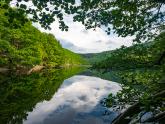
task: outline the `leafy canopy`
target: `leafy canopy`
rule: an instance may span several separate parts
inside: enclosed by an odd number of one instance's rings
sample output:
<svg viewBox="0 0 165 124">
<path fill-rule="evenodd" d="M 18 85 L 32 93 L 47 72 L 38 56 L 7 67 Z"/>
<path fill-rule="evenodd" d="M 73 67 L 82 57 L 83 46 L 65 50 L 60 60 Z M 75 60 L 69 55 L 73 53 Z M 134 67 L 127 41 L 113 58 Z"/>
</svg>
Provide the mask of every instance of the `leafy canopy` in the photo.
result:
<svg viewBox="0 0 165 124">
<path fill-rule="evenodd" d="M 68 31 L 68 27 L 64 21 L 64 15 L 69 14 L 73 14 L 73 21 L 78 21 L 85 25 L 86 29 L 94 28 L 104 26 L 108 35 L 113 32 L 123 37 L 127 36 L 131 36 L 135 35 L 137 40 L 147 39 L 152 37 L 156 35 L 155 31 L 156 32 L 162 31 L 165 26 L 165 5 L 164 7 L 165 1 L 163 0 L 81 0 L 78 2 L 75 0 L 23 0 L 19 0 L 15 3 L 11 2 L 11 0 L 4 0 L 7 4 L 0 5 L 6 8 L 9 4 L 14 4 L 19 7 L 21 12 L 25 12 L 25 13 L 33 15 L 31 20 L 35 22 L 39 22 L 44 29 L 50 29 L 50 24 L 55 21 L 55 16 L 59 22 L 59 28 L 63 31 Z M 30 4 L 30 7 L 26 6 Z"/>
</svg>

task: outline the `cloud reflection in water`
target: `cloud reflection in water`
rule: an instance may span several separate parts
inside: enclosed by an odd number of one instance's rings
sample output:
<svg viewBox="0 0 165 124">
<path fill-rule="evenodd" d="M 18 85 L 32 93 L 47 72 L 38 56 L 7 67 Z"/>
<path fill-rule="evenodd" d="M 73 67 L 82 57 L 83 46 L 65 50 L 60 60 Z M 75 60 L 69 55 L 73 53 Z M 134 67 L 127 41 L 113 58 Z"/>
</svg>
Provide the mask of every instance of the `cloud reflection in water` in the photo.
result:
<svg viewBox="0 0 165 124">
<path fill-rule="evenodd" d="M 115 113 L 112 112 L 112 114 L 108 116 L 102 116 L 103 112 L 107 109 L 99 104 L 100 100 L 106 97 L 109 93 L 113 93 L 116 94 L 121 88 L 119 84 L 117 83 L 101 79 L 96 77 L 77 75 L 65 80 L 59 89 L 55 94 L 50 101 L 44 101 L 36 105 L 32 112 L 29 112 L 28 115 L 27 120 L 24 120 L 24 124 L 106 124 L 110 122 Z"/>
</svg>

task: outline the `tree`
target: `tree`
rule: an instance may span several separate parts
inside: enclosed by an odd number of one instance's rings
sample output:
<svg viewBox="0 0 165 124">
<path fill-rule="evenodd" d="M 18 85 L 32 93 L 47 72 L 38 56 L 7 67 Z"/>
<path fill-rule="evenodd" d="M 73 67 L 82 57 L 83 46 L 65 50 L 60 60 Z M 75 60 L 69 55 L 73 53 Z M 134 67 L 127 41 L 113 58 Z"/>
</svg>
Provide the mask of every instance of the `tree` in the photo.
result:
<svg viewBox="0 0 165 124">
<path fill-rule="evenodd" d="M 65 23 L 63 19 L 64 14 L 73 14 L 73 20 L 80 22 L 85 25 L 86 29 L 94 28 L 104 26 L 108 35 L 113 32 L 123 37 L 135 35 L 137 41 L 146 39 L 147 40 L 158 34 L 160 31 L 164 30 L 165 24 L 165 1 L 163 0 L 83 0 L 79 3 L 76 2 L 76 0 L 33 0 L 29 2 L 31 0 L 21 0 L 17 0 L 16 6 L 19 7 L 21 12 L 25 12 L 34 16 L 30 19 L 35 22 L 39 22 L 44 29 L 50 29 L 50 24 L 55 21 L 56 16 L 60 24 L 59 27 L 62 31 L 68 31 L 68 27 Z M 27 2 L 31 3 L 32 7 L 27 7 Z M 10 4 L 11 0 L 5 0 L 5 3 Z M 4 3 L 3 7 L 8 7 Z"/>
<path fill-rule="evenodd" d="M 28 20 L 23 26 L 24 20 L 27 20 L 26 16 L 20 14 L 18 10 L 16 9 L 8 8 L 10 9 L 1 9 L 0 7 L 0 67 L 5 67 L 9 66 L 10 70 L 15 68 L 18 70 L 28 70 L 28 68 L 32 68 L 35 65 L 43 65 L 49 67 L 58 67 L 65 66 L 66 62 L 71 65 L 76 64 L 82 64 L 83 60 L 79 55 L 72 52 L 68 50 L 65 50 L 55 38 L 52 34 L 41 33 L 39 30 L 32 26 L 32 23 Z M 17 18 L 12 18 L 12 20 L 10 20 L 13 15 L 19 15 L 21 16 Z"/>
</svg>

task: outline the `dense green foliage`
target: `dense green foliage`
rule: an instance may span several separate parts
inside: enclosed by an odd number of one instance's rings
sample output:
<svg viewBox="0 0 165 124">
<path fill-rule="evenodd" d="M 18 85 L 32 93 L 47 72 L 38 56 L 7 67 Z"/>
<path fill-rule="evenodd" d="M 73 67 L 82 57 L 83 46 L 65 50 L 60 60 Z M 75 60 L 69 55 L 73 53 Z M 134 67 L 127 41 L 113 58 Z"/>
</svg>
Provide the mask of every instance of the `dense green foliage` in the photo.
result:
<svg viewBox="0 0 165 124">
<path fill-rule="evenodd" d="M 159 35 L 154 41 L 140 44 L 136 44 L 130 47 L 123 47 L 119 49 L 113 51 L 107 52 L 109 54 L 105 55 L 105 53 L 100 54 L 104 56 L 104 59 L 100 58 L 100 60 L 99 60 L 93 64 L 93 68 L 108 69 L 110 70 L 115 69 L 131 69 L 136 68 L 151 67 L 155 65 L 160 65 L 164 63 L 165 45 L 165 33 L 163 33 Z M 96 58 L 94 55 L 94 59 L 99 57 L 97 54 Z"/>
<path fill-rule="evenodd" d="M 77 66 L 75 65 L 87 64 L 86 60 L 82 57 L 80 55 L 76 54 L 75 53 L 70 51 L 66 49 L 64 49 L 64 63 L 65 61 L 64 65 L 73 65 Z"/>
<path fill-rule="evenodd" d="M 30 67 L 34 65 L 58 66 L 61 66 L 67 63 L 70 64 L 79 64 L 83 62 L 82 58 L 78 55 L 68 50 L 63 49 L 59 42 L 58 42 L 52 34 L 41 33 L 39 30 L 32 26 L 31 22 L 29 21 L 24 24 L 24 25 L 19 27 L 18 25 L 22 23 L 23 20 L 16 19 L 15 18 L 13 23 L 10 23 L 8 19 L 9 17 L 4 15 L 10 10 L 3 9 L 0 9 L 0 66 L 8 66 L 13 67 L 28 66 Z M 15 11 L 15 13 L 19 10 L 12 9 L 11 11 Z M 22 19 L 23 18 L 27 18 L 23 15 Z"/>
<path fill-rule="evenodd" d="M 110 54 L 114 51 L 103 51 L 105 52 L 98 53 L 94 53 L 80 54 L 80 55 L 87 60 L 89 64 L 93 65 L 93 64 L 101 61 L 110 56 L 112 55 Z"/>
<path fill-rule="evenodd" d="M 54 94 L 60 86 L 64 80 L 72 76 L 81 71 L 82 71 L 83 68 L 71 68 L 67 69 L 52 69 L 44 70 L 40 73 L 34 73 L 30 75 L 16 75 L 12 73 L 10 74 L 4 75 L 0 75 L 0 123 L 5 124 L 22 124 L 23 122 L 27 117 L 27 112 L 31 112 L 37 103 L 46 100 L 50 100 Z"/>
<path fill-rule="evenodd" d="M 33 0 L 29 2 L 30 0 L 19 0 L 16 2 L 10 2 L 13 0 L 6 0 L 4 1 L 5 5 L 0 5 L 4 8 L 8 8 L 9 2 L 16 5 L 19 9 L 21 13 L 24 12 L 33 15 L 31 19 L 33 21 L 38 22 L 46 29 L 50 29 L 50 24 L 56 20 L 54 17 L 58 18 L 59 24 L 59 28 L 64 31 L 68 31 L 68 27 L 65 23 L 64 19 L 64 15 L 69 14 L 73 14 L 73 20 L 80 22 L 85 25 L 87 29 L 99 27 L 103 26 L 107 27 L 106 30 L 107 34 L 110 34 L 112 32 L 116 33 L 120 36 L 124 37 L 130 35 L 136 35 L 136 40 L 145 39 L 152 37 L 156 34 L 152 30 L 157 30 L 161 31 L 164 27 L 165 19 L 165 15 L 164 4 L 165 4 L 164 0 L 81 0 L 78 2 L 75 0 Z M 17 17 L 14 14 L 10 19 L 11 23 L 14 20 L 12 19 Z M 34 7 L 28 7 L 27 1 L 28 2 Z"/>
</svg>

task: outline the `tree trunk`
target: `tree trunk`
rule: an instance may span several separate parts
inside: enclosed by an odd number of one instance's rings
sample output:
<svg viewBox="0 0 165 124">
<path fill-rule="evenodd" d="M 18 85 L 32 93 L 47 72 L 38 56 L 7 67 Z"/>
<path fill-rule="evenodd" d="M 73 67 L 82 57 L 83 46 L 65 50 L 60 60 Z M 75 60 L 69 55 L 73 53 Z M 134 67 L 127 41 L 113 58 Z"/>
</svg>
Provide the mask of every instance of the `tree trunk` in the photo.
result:
<svg viewBox="0 0 165 124">
<path fill-rule="evenodd" d="M 134 104 L 121 114 L 111 123 L 114 124 L 128 124 L 126 123 L 125 123 L 125 119 L 127 116 L 131 116 L 135 114 L 140 112 L 141 111 L 140 108 L 141 104 L 142 103 L 138 102 Z M 165 95 L 165 90 L 162 91 L 158 93 L 151 97 L 154 97 L 152 98 L 159 97 L 164 97 Z"/>
<path fill-rule="evenodd" d="M 161 112 L 163 113 L 158 114 L 155 116 L 151 118 L 150 118 L 144 122 L 152 122 L 161 120 L 165 118 L 165 112 Z"/>
<path fill-rule="evenodd" d="M 164 51 L 156 63 L 156 65 L 161 65 L 161 63 L 163 60 L 165 56 L 165 51 Z"/>
</svg>

